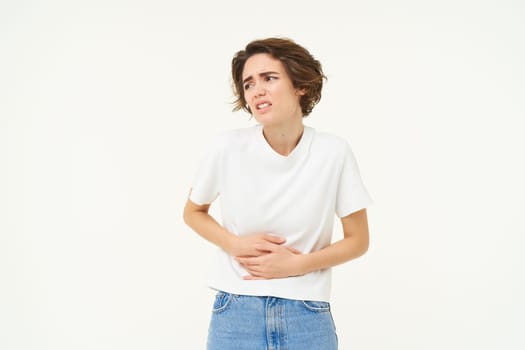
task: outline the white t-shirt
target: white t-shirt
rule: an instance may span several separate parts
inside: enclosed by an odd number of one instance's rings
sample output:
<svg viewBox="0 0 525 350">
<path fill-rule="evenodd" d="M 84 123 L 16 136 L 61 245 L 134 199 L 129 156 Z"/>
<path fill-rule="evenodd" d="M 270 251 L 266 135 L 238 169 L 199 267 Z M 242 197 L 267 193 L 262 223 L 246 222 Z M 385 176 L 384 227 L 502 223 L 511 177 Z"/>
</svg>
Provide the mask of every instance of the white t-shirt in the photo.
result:
<svg viewBox="0 0 525 350">
<path fill-rule="evenodd" d="M 221 209 L 222 225 L 231 232 L 238 235 L 258 233 L 270 233 L 286 238 L 286 244 L 306 254 L 323 248 L 331 244 L 334 216 L 344 217 L 371 204 L 371 199 L 362 182 L 357 164 L 349 145 L 344 139 L 330 134 L 317 132 L 311 127 L 305 126 L 303 134 L 295 149 L 287 156 L 283 156 L 274 151 L 264 138 L 261 125 L 224 132 L 214 139 L 194 178 L 190 200 L 199 205 L 212 203 L 219 196 Z M 301 300 L 329 301 L 331 286 L 331 269 L 324 269 L 301 276 L 266 280 L 242 280 L 247 273 L 235 260 L 220 248 L 209 281 L 211 288 L 236 294 L 280 297 Z"/>
</svg>

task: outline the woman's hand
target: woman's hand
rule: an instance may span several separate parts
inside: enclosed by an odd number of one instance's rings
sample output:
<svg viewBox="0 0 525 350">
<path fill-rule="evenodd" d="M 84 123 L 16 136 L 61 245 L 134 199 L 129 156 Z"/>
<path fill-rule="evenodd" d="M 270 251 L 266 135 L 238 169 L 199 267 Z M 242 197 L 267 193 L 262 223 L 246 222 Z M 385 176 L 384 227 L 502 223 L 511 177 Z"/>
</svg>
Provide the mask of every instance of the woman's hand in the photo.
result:
<svg viewBox="0 0 525 350">
<path fill-rule="evenodd" d="M 248 256 L 238 256 L 234 259 L 250 274 L 244 277 L 245 280 L 266 279 L 283 278 L 293 276 L 301 275 L 301 257 L 302 253 L 296 249 L 268 242 L 259 242 L 253 247 L 259 252 L 258 255 Z"/>
<path fill-rule="evenodd" d="M 231 244 L 229 249 L 227 250 L 230 255 L 236 257 L 255 257 L 260 256 L 267 253 L 266 252 L 257 248 L 261 246 L 270 247 L 278 247 L 286 242 L 285 238 L 268 234 L 260 233 L 258 234 L 245 235 L 239 236 L 235 236 L 233 241 Z"/>
</svg>

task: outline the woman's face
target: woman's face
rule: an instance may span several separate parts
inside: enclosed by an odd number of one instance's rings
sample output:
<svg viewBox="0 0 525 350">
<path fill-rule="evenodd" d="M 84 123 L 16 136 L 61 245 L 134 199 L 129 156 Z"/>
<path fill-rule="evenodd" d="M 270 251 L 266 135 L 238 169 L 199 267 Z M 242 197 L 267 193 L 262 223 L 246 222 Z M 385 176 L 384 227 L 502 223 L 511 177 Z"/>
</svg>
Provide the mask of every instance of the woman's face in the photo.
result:
<svg viewBox="0 0 525 350">
<path fill-rule="evenodd" d="M 264 126 L 273 126 L 282 125 L 302 119 L 302 111 L 299 103 L 300 99 L 304 92 L 293 87 L 292 82 L 280 60 L 274 58 L 268 54 L 261 53 L 251 56 L 246 62 L 243 71 L 243 82 L 244 96 L 252 114 L 257 121 Z"/>
</svg>

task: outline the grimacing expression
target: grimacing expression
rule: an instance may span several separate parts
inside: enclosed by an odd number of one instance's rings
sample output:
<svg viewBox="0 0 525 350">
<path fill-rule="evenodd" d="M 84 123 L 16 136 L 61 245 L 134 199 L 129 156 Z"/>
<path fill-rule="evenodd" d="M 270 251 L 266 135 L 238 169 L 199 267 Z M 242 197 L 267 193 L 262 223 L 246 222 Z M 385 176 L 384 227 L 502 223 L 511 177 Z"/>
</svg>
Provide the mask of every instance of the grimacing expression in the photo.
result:
<svg viewBox="0 0 525 350">
<path fill-rule="evenodd" d="M 263 125 L 278 124 L 287 120 L 287 118 L 302 117 L 302 111 L 299 101 L 304 91 L 295 88 L 281 61 L 265 53 L 252 55 L 245 63 L 242 76 L 244 97 L 254 118 Z"/>
</svg>

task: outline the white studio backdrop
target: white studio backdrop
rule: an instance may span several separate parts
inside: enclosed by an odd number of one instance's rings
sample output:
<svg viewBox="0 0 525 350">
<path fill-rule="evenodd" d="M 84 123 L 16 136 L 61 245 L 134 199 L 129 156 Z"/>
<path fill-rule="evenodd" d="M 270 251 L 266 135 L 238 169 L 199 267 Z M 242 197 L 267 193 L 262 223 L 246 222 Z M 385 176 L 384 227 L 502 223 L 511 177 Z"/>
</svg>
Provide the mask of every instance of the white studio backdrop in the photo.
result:
<svg viewBox="0 0 525 350">
<path fill-rule="evenodd" d="M 525 349 L 522 331 L 525 320 L 524 200 L 525 34 L 525 5 L 519 1 L 425 1 L 307 2 L 199 2 L 106 0 L 102 1 L 1 1 L 0 14 L 0 350 L 204 349 L 213 293 L 205 284 L 215 248 L 184 226 L 181 214 L 196 166 L 209 138 L 222 130 L 253 125 L 247 114 L 231 112 L 230 59 L 250 40 L 271 36 L 289 37 L 308 48 L 322 63 L 328 78 L 321 101 L 305 124 L 349 139 L 375 203 L 369 210 L 371 248 L 365 257 L 335 268 L 332 305 L 341 349 Z"/>
</svg>

